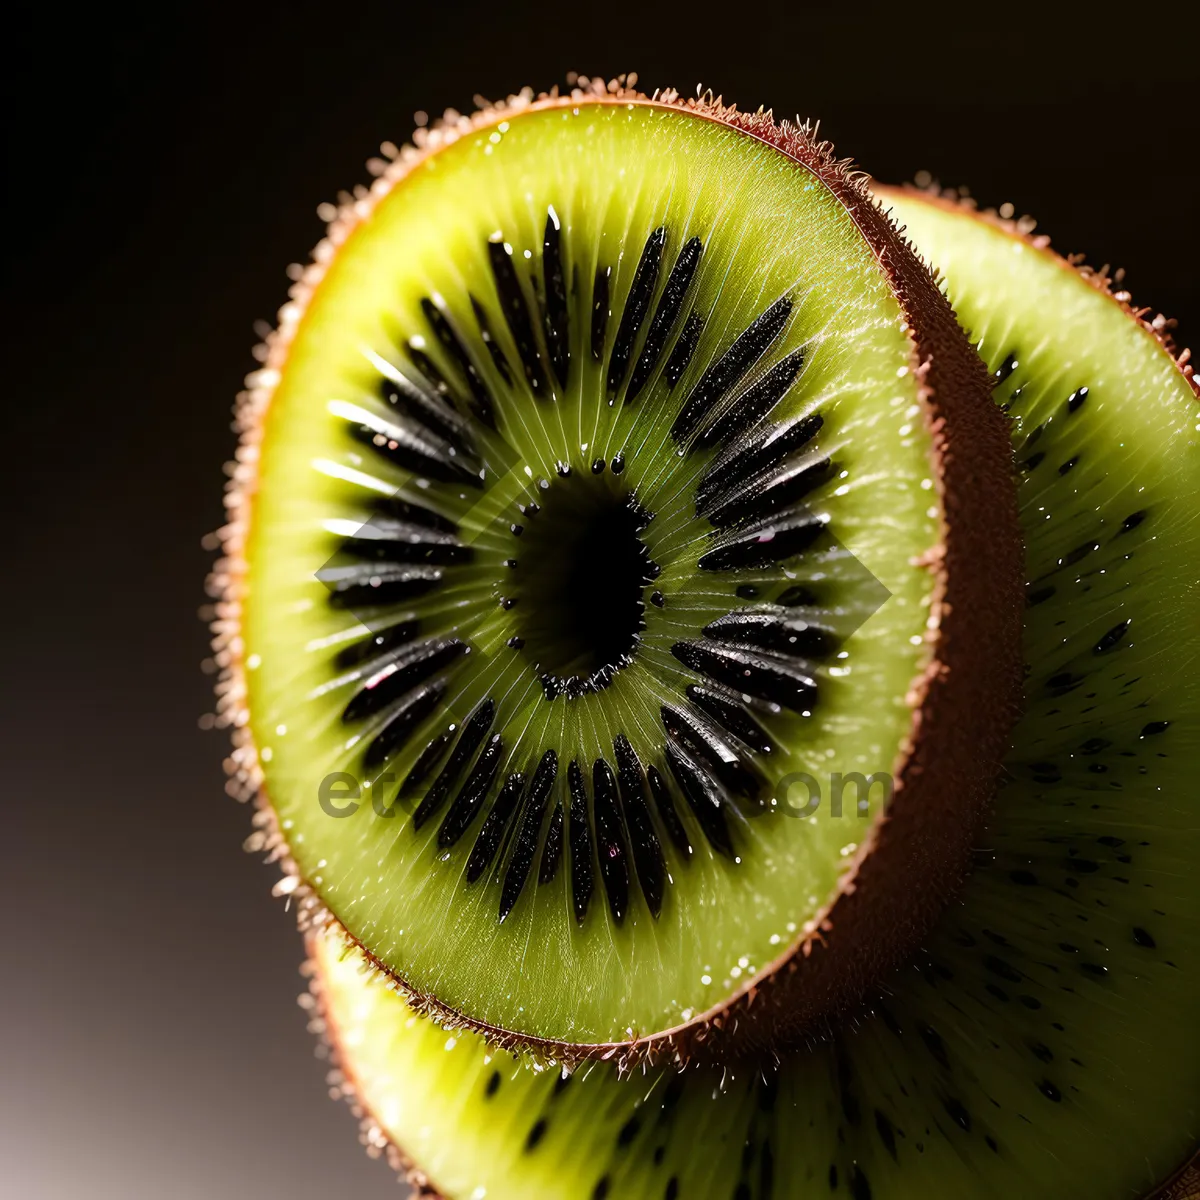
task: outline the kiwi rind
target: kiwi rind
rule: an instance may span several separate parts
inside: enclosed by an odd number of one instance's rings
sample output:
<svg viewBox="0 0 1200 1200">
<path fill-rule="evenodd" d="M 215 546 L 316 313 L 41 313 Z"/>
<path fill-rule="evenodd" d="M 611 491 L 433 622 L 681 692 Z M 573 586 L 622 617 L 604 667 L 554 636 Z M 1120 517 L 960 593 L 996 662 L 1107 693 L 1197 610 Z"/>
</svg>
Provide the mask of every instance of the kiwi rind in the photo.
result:
<svg viewBox="0 0 1200 1200">
<path fill-rule="evenodd" d="M 239 405 L 237 426 L 242 437 L 227 498 L 230 519 L 222 533 L 224 556 L 213 577 L 218 604 L 215 659 L 224 673 L 220 690 L 220 719 L 234 730 L 230 790 L 257 799 L 256 831 L 246 844 L 285 868 L 276 893 L 289 896 L 304 928 L 332 922 L 318 895 L 298 873 L 262 789 L 262 776 L 246 720 L 246 693 L 240 618 L 246 584 L 244 552 L 256 487 L 255 465 L 272 392 L 306 301 L 320 282 L 325 264 L 379 197 L 416 162 L 459 137 L 529 107 L 587 103 L 634 103 L 666 106 L 741 129 L 804 164 L 844 201 L 892 277 L 911 320 L 926 333 L 913 364 L 923 381 L 943 477 L 945 511 L 953 516 L 939 557 L 926 565 L 938 581 L 930 667 L 909 693 L 914 715 L 911 750 L 893 773 L 898 782 L 890 818 L 860 849 L 838 895 L 811 931 L 721 1005 L 674 1029 L 631 1043 L 567 1045 L 485 1026 L 445 1007 L 433 996 L 408 992 L 416 1007 L 481 1029 L 499 1041 L 537 1046 L 551 1058 L 617 1055 L 630 1061 L 665 1056 L 686 1060 L 718 1033 L 721 1047 L 755 1048 L 792 1041 L 816 1020 L 847 1005 L 909 950 L 961 879 L 1015 710 L 1018 671 L 1020 551 L 1004 421 L 985 400 L 986 382 L 943 300 L 918 262 L 900 243 L 859 177 L 801 128 L 775 124 L 770 113 L 743 114 L 710 97 L 684 101 L 671 91 L 647 98 L 618 81 L 608 87 L 583 81 L 567 95 L 526 93 L 469 117 L 455 116 L 424 132 L 389 165 L 378 163 L 379 180 L 369 189 L 360 189 L 337 210 L 310 266 L 297 272 L 291 298 Z M 952 668 L 971 662 L 991 664 L 988 671 Z M 987 560 L 987 575 L 970 566 Z"/>
<path fill-rule="evenodd" d="M 1129 316 L 1143 325 L 1156 339 L 1168 354 L 1195 394 L 1196 382 L 1190 370 L 1186 352 L 1179 352 L 1164 336 L 1164 331 L 1170 328 L 1169 323 L 1162 321 L 1145 321 L 1144 310 L 1133 309 L 1125 296 L 1115 296 L 1114 301 L 1123 307 Z M 1155 1194 L 1158 1200 L 1165 1200 L 1194 1195 L 1200 1176 L 1196 1162 L 1192 1161 L 1192 1165 L 1181 1167 L 1178 1173 Z M 1093 273 L 1081 272 L 1087 281 L 1110 295 L 1110 288 L 1102 284 L 1097 285 L 1097 278 Z M 1006 232 L 1026 236 L 1026 232 L 1017 227 L 1007 228 Z M 1045 250 L 1045 242 L 1040 242 L 1037 249 Z M 1064 267 L 1072 264 L 1062 263 Z"/>
</svg>

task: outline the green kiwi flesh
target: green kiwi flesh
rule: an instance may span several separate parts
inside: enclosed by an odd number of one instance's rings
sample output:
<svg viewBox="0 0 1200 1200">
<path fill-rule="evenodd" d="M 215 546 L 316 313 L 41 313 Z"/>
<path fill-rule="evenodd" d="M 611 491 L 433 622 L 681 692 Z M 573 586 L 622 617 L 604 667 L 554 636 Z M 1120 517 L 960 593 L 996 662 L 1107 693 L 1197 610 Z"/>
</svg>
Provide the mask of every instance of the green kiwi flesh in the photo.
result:
<svg viewBox="0 0 1200 1200">
<path fill-rule="evenodd" d="M 261 786 L 297 898 L 332 918 L 422 1005 L 503 1037 L 590 1053 L 701 1026 L 762 983 L 832 930 L 842 943 L 832 998 L 888 966 L 957 879 L 999 759 L 1016 659 L 1019 552 L 1002 423 L 986 399 L 986 380 L 928 278 L 845 169 L 793 132 L 809 163 L 730 123 L 670 105 L 555 101 L 467 122 L 346 207 L 285 318 L 248 409 L 229 600 L 239 607 L 234 645 L 249 725 L 238 766 Z M 864 865 L 901 829 L 925 821 L 921 871 L 897 861 L 862 888 Z M 863 920 L 829 917 L 853 890 Z M 960 469 L 976 486 L 951 488 L 946 471 Z M 944 610 L 963 615 L 953 638 L 941 618 Z M 874 929 L 869 948 L 842 931 Z M 943 338 L 931 360 L 926 331 Z"/>
<path fill-rule="evenodd" d="M 1200 627 L 1186 616 L 1200 570 L 1200 407 L 1191 380 L 1158 335 L 1101 285 L 1013 228 L 923 193 L 880 191 L 923 254 L 939 266 L 959 314 L 996 376 L 996 398 L 1014 417 L 1013 439 L 1023 461 L 1022 516 L 1028 551 L 1028 701 L 989 836 L 960 903 L 945 913 L 922 953 L 883 988 L 863 1016 L 809 1049 L 786 1055 L 777 1070 L 653 1072 L 621 1078 L 610 1065 L 590 1064 L 565 1080 L 498 1053 L 474 1034 L 449 1034 L 381 985 L 339 938 L 313 939 L 317 989 L 347 1088 L 367 1107 L 370 1137 L 399 1146 L 416 1177 L 452 1197 L 808 1198 L 1075 1197 L 1103 1200 L 1146 1195 L 1190 1159 L 1200 1138 L 1200 880 L 1200 828 L 1190 776 L 1198 761 Z"/>
</svg>

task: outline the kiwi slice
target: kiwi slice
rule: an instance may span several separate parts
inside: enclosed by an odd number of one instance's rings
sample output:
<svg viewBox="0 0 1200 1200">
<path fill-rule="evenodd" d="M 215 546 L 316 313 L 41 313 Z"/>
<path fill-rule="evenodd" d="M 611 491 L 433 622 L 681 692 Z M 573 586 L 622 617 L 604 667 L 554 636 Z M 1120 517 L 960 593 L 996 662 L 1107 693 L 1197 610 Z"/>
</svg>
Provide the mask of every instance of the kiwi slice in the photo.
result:
<svg viewBox="0 0 1200 1200">
<path fill-rule="evenodd" d="M 1200 506 L 1200 409 L 1186 354 L 1173 358 L 1160 322 L 1147 322 L 1099 275 L 1078 269 L 1014 226 L 924 193 L 882 192 L 923 252 L 944 271 L 955 306 L 987 358 L 1024 464 L 1021 488 L 1030 600 L 1025 615 L 1028 699 L 989 836 L 960 904 L 944 913 L 922 952 L 881 990 L 864 1014 L 809 1050 L 785 1055 L 777 1069 L 656 1071 L 624 1078 L 608 1064 L 582 1067 L 569 1077 L 531 1070 L 472 1034 L 449 1034 L 363 972 L 361 956 L 336 938 L 312 940 L 318 994 L 342 1068 L 339 1085 L 366 1106 L 369 1139 L 402 1147 L 417 1177 L 452 1196 L 795 1197 L 1124 1197 L 1145 1195 L 1174 1175 L 1163 1197 L 1195 1196 L 1200 1172 L 1176 1173 L 1200 1140 L 1200 1034 L 1194 1011 L 1200 988 L 1200 835 L 1189 783 L 1200 728 L 1199 627 L 1183 618 L 1200 572 L 1194 515 Z"/>
<path fill-rule="evenodd" d="M 983 372 L 936 287 L 856 178 L 802 130 L 705 102 L 649 99 L 618 88 L 512 101 L 434 130 L 340 210 L 296 289 L 240 414 L 245 431 L 226 541 L 227 712 L 245 734 L 236 765 L 269 803 L 274 839 L 306 919 L 335 919 L 423 1008 L 558 1055 L 688 1053 L 720 1026 L 747 1044 L 777 1039 L 854 997 L 920 935 L 960 877 L 999 763 L 1019 679 L 1020 551 L 1008 436 Z"/>
</svg>

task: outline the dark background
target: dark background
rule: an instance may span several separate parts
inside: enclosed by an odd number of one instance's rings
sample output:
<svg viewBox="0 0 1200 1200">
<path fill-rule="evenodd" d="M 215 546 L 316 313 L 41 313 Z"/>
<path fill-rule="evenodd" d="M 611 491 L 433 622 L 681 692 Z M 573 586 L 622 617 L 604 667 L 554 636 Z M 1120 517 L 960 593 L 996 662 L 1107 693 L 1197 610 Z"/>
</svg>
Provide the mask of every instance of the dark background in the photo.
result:
<svg viewBox="0 0 1200 1200">
<path fill-rule="evenodd" d="M 6 427 L 0 464 L 7 540 L 2 697 L 5 752 L 0 880 L 8 920 L 0 990 L 0 1190 L 15 1197 L 364 1197 L 397 1195 L 386 1169 L 362 1156 L 350 1116 L 330 1106 L 296 1000 L 300 947 L 290 918 L 268 894 L 274 876 L 238 850 L 250 815 L 222 793 L 224 736 L 197 729 L 210 704 L 205 631 L 196 617 L 209 558 L 199 540 L 221 522 L 221 463 L 231 454 L 230 405 L 251 362 L 252 322 L 271 317 L 286 293 L 285 264 L 302 259 L 321 233 L 315 205 L 365 177 L 362 165 L 383 139 L 404 140 L 415 110 L 470 109 L 473 97 L 559 83 L 569 69 L 607 75 L 636 68 L 644 86 L 707 84 L 741 105 L 822 118 L 822 132 L 884 180 L 902 181 L 923 168 L 989 202 L 1036 213 L 1059 247 L 1125 266 L 1136 297 L 1181 319 L 1181 341 L 1200 341 L 1196 277 L 1198 116 L 1194 27 L 1162 5 L 1073 19 L 1045 4 L 983 6 L 978 16 L 853 5 L 726 6 L 722 14 L 685 4 L 527 6 L 327 2 L 323 5 L 161 6 L 145 17 L 105 6 L 83 19 L 59 5 L 21 6 L 7 24 L 6 324 L 13 340 L 0 361 Z"/>
</svg>

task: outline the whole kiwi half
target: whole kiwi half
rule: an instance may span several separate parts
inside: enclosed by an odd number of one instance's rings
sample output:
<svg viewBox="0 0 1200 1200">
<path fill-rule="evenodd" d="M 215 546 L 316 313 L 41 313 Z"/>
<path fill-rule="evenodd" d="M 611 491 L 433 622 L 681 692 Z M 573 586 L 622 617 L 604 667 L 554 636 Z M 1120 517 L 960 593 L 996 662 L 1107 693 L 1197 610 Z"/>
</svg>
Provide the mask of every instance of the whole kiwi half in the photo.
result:
<svg viewBox="0 0 1200 1200">
<path fill-rule="evenodd" d="M 285 881 L 306 926 L 334 921 L 421 1011 L 553 1058 L 686 1059 L 719 1043 L 724 1054 L 783 1046 L 851 1002 L 912 949 L 961 880 L 993 787 L 1019 693 L 1021 556 L 1007 420 L 989 398 L 991 382 L 932 280 L 855 173 L 803 129 L 708 101 L 644 96 L 618 85 L 512 100 L 428 131 L 340 207 L 286 306 L 239 412 L 242 433 L 220 574 L 224 717 L 238 730 L 234 784 L 261 796 L 262 825 L 251 844 L 285 863 Z"/>
<path fill-rule="evenodd" d="M 1200 1169 L 1186 1167 L 1200 1138 L 1200 881 L 1200 831 L 1191 779 L 1200 746 L 1200 623 L 1190 618 L 1200 571 L 1200 404 L 1188 359 L 1167 341 L 1169 323 L 1135 308 L 1109 277 L 1058 257 L 1027 223 L 1014 224 L 943 195 L 878 188 L 878 194 L 944 278 L 957 311 L 993 373 L 995 402 L 1009 413 L 1021 470 L 1021 517 L 1027 549 L 1026 702 L 992 824 L 961 902 L 943 913 L 921 952 L 874 994 L 862 1013 L 813 1045 L 752 1069 L 657 1070 L 625 1077 L 609 1064 L 586 1064 L 572 1074 L 536 1071 L 469 1033 L 448 1033 L 387 989 L 341 936 L 311 938 L 314 1027 L 328 1035 L 340 1063 L 333 1086 L 364 1107 L 364 1140 L 390 1152 L 416 1183 L 455 1196 L 807 1199 L 815 1195 L 880 1200 L 933 1196 L 1183 1200 L 1200 1195 Z"/>
</svg>

